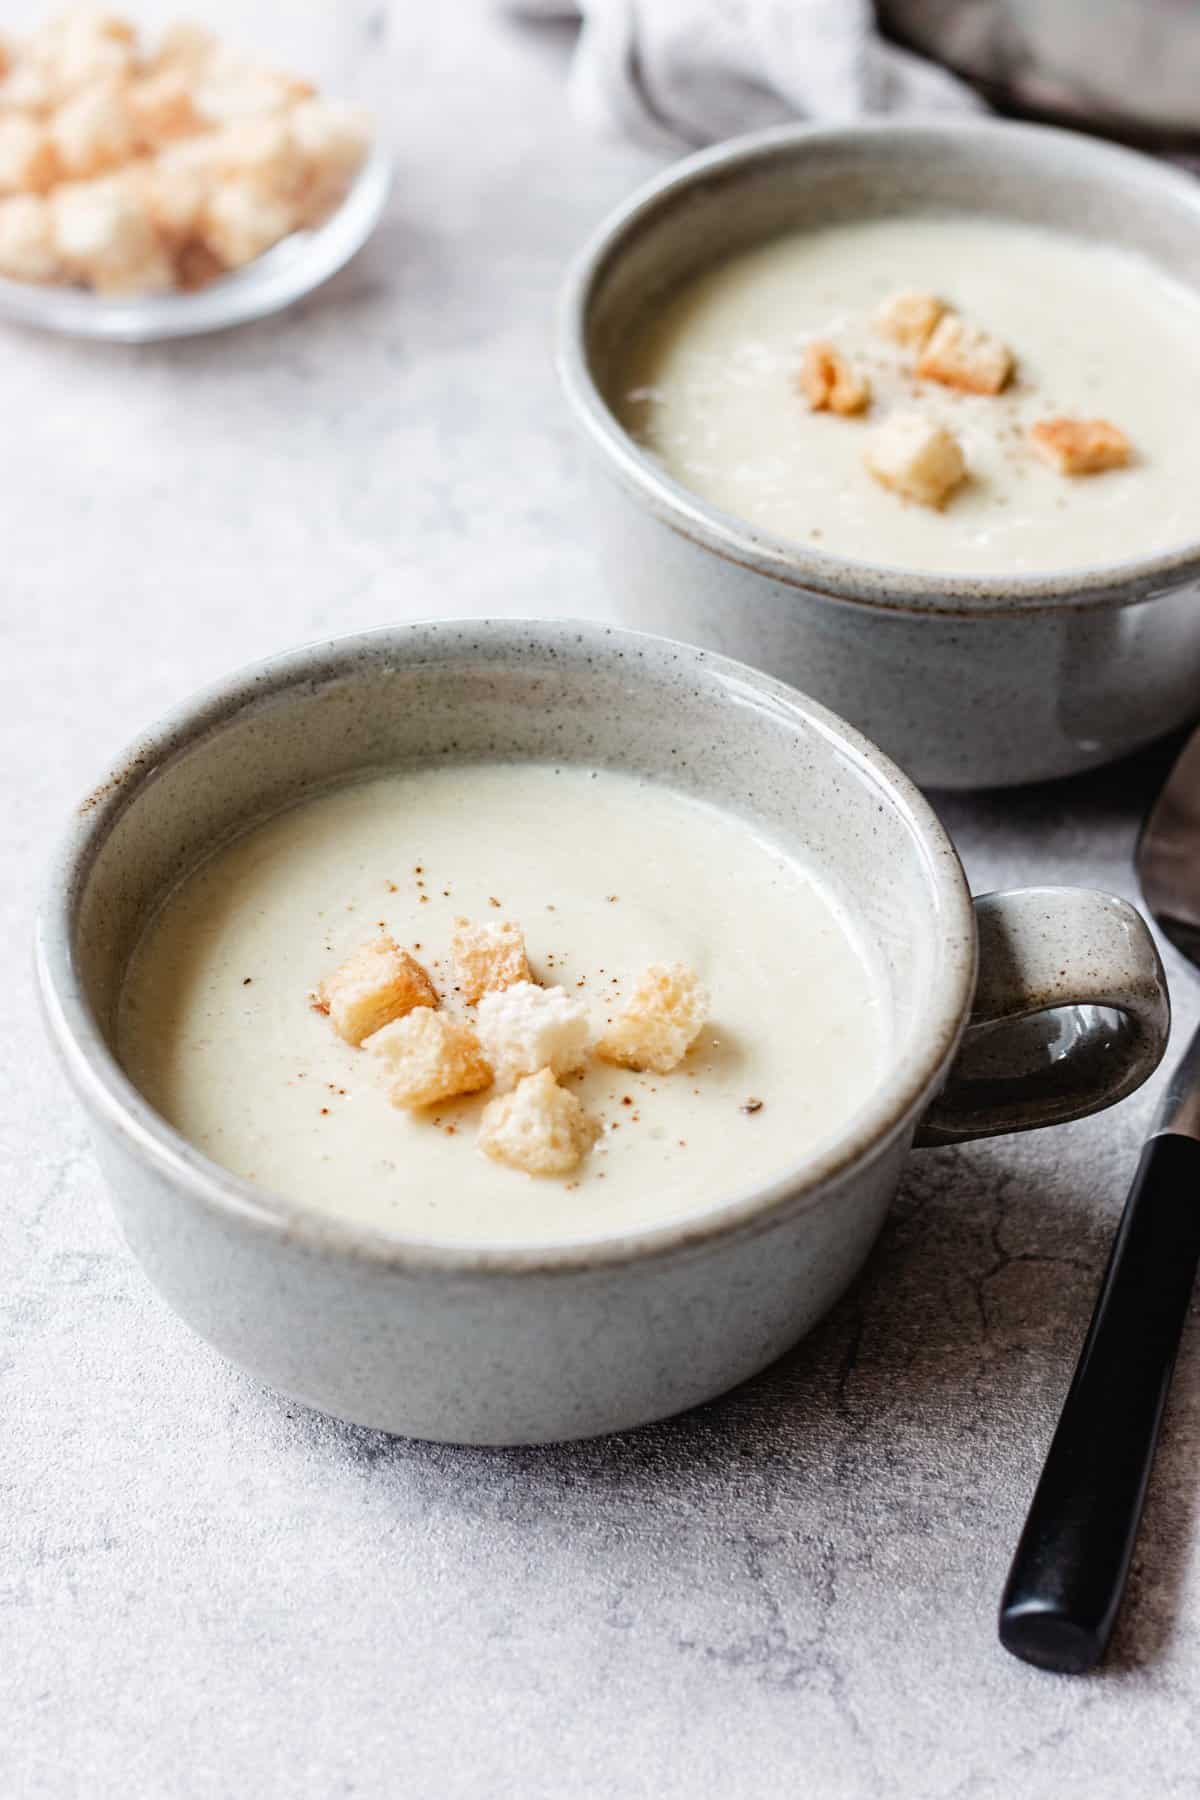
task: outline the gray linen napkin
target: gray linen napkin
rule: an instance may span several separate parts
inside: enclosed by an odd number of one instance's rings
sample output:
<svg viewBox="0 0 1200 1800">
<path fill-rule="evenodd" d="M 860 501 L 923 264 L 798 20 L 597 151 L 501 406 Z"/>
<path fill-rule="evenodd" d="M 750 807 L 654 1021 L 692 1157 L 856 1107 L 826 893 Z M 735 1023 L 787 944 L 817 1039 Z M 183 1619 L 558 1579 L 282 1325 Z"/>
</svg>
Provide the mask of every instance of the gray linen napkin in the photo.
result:
<svg viewBox="0 0 1200 1800">
<path fill-rule="evenodd" d="M 570 101 L 577 116 L 592 129 L 660 149 L 704 145 L 748 130 L 798 119 L 838 122 L 874 115 L 964 113 L 981 110 L 982 103 L 971 89 L 941 68 L 880 38 L 871 0 L 501 0 L 507 11 L 532 19 L 579 21 L 581 28 L 570 74 Z"/>
</svg>

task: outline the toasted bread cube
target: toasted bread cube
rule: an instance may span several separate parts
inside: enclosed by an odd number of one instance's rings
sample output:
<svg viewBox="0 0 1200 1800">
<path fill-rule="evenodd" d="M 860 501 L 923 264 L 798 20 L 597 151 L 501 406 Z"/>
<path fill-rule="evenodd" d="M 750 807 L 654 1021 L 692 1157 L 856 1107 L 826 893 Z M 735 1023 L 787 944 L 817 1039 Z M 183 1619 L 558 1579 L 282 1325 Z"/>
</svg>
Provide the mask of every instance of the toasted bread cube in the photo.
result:
<svg viewBox="0 0 1200 1800">
<path fill-rule="evenodd" d="M 924 346 L 946 310 L 942 301 L 930 293 L 905 289 L 889 296 L 878 309 L 875 316 L 875 326 L 880 333 L 902 347 L 919 349 Z"/>
<path fill-rule="evenodd" d="M 41 195 L 18 195 L 0 200 L 0 276 L 13 280 L 37 283 L 53 282 L 62 275 L 62 266 L 54 244 L 49 204 Z"/>
<path fill-rule="evenodd" d="M 151 61 L 150 67 L 156 72 L 170 71 L 183 74 L 193 81 L 218 52 L 218 41 L 212 32 L 198 24 L 182 21 L 168 28 L 160 38 L 157 52 Z"/>
<path fill-rule="evenodd" d="M 696 972 L 685 964 L 652 964 L 641 972 L 626 1003 L 598 1041 L 595 1051 L 605 1060 L 638 1070 L 667 1074 L 679 1064 L 704 1025 L 708 1010 L 708 997 Z"/>
<path fill-rule="evenodd" d="M 1100 419 L 1084 420 L 1058 417 L 1031 425 L 1028 436 L 1035 452 L 1061 474 L 1069 476 L 1094 473 L 1126 466 L 1131 458 L 1131 445 L 1125 434 L 1107 420 Z"/>
<path fill-rule="evenodd" d="M 116 176 L 65 184 L 56 189 L 50 199 L 55 245 L 64 264 L 70 274 L 89 283 L 119 281 L 150 263 L 159 247 L 149 209 L 135 182 Z"/>
<path fill-rule="evenodd" d="M 15 112 L 37 117 L 47 111 L 54 102 L 54 91 L 44 72 L 27 57 L 13 57 L 0 80 L 0 114 Z"/>
<path fill-rule="evenodd" d="M 198 242 L 185 242 L 175 252 L 175 279 L 177 287 L 184 292 L 195 292 L 201 290 L 226 273 L 224 267 L 206 246 Z"/>
<path fill-rule="evenodd" d="M 917 363 L 917 374 L 963 391 L 993 395 L 999 393 L 1009 380 L 1014 364 L 1012 353 L 1001 340 L 971 325 L 955 314 L 945 314 L 932 333 Z"/>
<path fill-rule="evenodd" d="M 382 1061 L 393 1106 L 416 1110 L 488 1087 L 493 1075 L 474 1032 L 465 1024 L 440 1011 L 422 1005 L 367 1037 L 363 1047 Z"/>
<path fill-rule="evenodd" d="M 227 178 L 217 183 L 204 208 L 200 225 L 201 239 L 226 269 L 239 268 L 251 262 L 288 236 L 300 222 L 298 208 L 292 201 L 267 193 L 253 179 Z"/>
<path fill-rule="evenodd" d="M 124 91 L 116 85 L 100 84 L 77 93 L 54 113 L 50 126 L 50 137 L 63 176 L 69 179 L 86 179 L 118 166 L 131 158 L 136 148 L 134 124 Z"/>
<path fill-rule="evenodd" d="M 0 114 L 0 195 L 43 192 L 52 185 L 58 174 L 58 162 L 50 133 L 40 121 L 18 112 Z"/>
<path fill-rule="evenodd" d="M 533 1175 L 563 1175 L 576 1167 L 599 1133 L 599 1125 L 585 1111 L 577 1097 L 559 1086 L 550 1068 L 523 1077 L 513 1091 L 489 1102 L 482 1114 L 478 1137 L 479 1148 L 490 1158 Z"/>
<path fill-rule="evenodd" d="M 320 984 L 318 996 L 339 1036 L 354 1045 L 418 1007 L 437 1008 L 440 998 L 425 968 L 386 934 L 361 947 Z"/>
<path fill-rule="evenodd" d="M 206 206 L 218 183 L 213 133 L 173 142 L 148 162 L 145 188 L 148 205 L 157 228 L 169 242 L 180 245 L 192 239 L 199 230 Z"/>
<path fill-rule="evenodd" d="M 142 257 L 110 268 L 102 266 L 96 268 L 91 277 L 91 285 L 96 293 L 112 297 L 143 295 L 172 291 L 176 287 L 174 263 L 168 251 L 163 246 L 157 246 Z"/>
<path fill-rule="evenodd" d="M 127 91 L 127 104 L 132 127 L 141 146 L 153 149 L 204 130 L 205 122 L 194 105 L 190 81 L 180 68 L 167 68 L 131 83 Z"/>
<path fill-rule="evenodd" d="M 97 83 L 128 78 L 136 61 L 136 33 L 127 21 L 97 9 L 79 7 L 51 21 L 28 39 L 27 50 L 31 61 L 42 71 L 56 100 L 61 101 Z"/>
<path fill-rule="evenodd" d="M 542 988 L 525 980 L 498 991 L 486 992 L 477 1004 L 476 1029 L 500 1088 L 510 1088 L 522 1077 L 548 1067 L 555 1076 L 568 1074 L 584 1066 L 590 1046 L 591 1031 L 586 1009 L 579 999 L 558 987 Z"/>
<path fill-rule="evenodd" d="M 474 924 L 465 918 L 457 918 L 450 943 L 460 992 L 467 1004 L 475 1004 L 485 993 L 532 981 L 523 934 L 519 925 L 511 921 L 501 921 L 482 925 Z"/>
<path fill-rule="evenodd" d="M 197 110 L 209 125 L 220 126 L 281 111 L 296 98 L 295 86 L 289 78 L 253 64 L 230 52 L 218 51 L 204 66 L 194 92 Z"/>
<path fill-rule="evenodd" d="M 367 115 L 354 107 L 320 99 L 312 99 L 295 105 L 290 114 L 291 130 L 305 162 L 306 176 L 305 218 L 308 224 L 317 224 L 340 203 L 366 159 L 370 149 L 371 129 Z"/>
<path fill-rule="evenodd" d="M 304 160 L 284 114 L 241 119 L 215 133 L 212 148 L 214 164 L 220 175 L 250 178 L 267 195 L 291 198 L 298 194 L 305 177 Z"/>
<path fill-rule="evenodd" d="M 809 343 L 805 348 L 798 380 L 800 388 L 813 411 L 828 410 L 840 415 L 849 416 L 863 411 L 869 403 L 870 387 L 866 379 L 830 341 L 819 339 Z"/>
<path fill-rule="evenodd" d="M 939 507 L 966 476 L 966 463 L 960 445 L 951 432 L 924 414 L 913 412 L 894 413 L 872 432 L 864 454 L 868 470 L 885 486 L 924 505 Z"/>
</svg>

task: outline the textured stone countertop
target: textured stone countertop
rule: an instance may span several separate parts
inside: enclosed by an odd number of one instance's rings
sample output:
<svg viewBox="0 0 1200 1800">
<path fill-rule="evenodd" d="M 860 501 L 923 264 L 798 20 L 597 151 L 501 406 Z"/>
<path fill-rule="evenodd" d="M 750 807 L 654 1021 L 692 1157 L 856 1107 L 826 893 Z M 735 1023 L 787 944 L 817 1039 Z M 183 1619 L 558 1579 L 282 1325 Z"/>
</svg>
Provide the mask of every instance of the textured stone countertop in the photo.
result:
<svg viewBox="0 0 1200 1800">
<path fill-rule="evenodd" d="M 994 1638 L 997 1594 L 1067 1380 L 1160 1079 L 1111 1115 L 1054 1132 L 915 1157 L 885 1236 L 856 1287 L 808 1342 L 762 1378 L 699 1412 L 628 1436 L 552 1449 L 478 1452 L 389 1439 L 306 1412 L 227 1367 L 159 1303 L 117 1238 L 77 1109 L 43 1043 L 29 980 L 31 911 L 48 846 L 68 806 L 136 728 L 199 682 L 291 642 L 420 614 L 610 614 L 612 596 L 588 546 L 581 468 L 549 367 L 549 315 L 562 264 L 579 239 L 652 165 L 636 152 L 585 140 L 565 114 L 562 42 L 453 1 L 402 10 L 396 82 L 400 179 L 386 224 L 351 268 L 291 314 L 224 337 L 144 350 L 101 349 L 4 331 L 0 483 L 3 549 L 0 1171 L 0 1793 L 13 1799 L 352 1795 L 545 1800 L 577 1796 L 1126 1800 L 1200 1792 L 1199 1332 L 1185 1342 L 1132 1585 L 1109 1667 L 1094 1679 L 1051 1678 L 1008 1659 Z M 1134 829 L 1163 761 L 1150 755 L 1093 780 L 943 806 L 977 888 L 1049 879 L 1133 892 Z M 1200 987 L 1168 951 L 1180 1032 L 1194 1020 Z"/>
</svg>

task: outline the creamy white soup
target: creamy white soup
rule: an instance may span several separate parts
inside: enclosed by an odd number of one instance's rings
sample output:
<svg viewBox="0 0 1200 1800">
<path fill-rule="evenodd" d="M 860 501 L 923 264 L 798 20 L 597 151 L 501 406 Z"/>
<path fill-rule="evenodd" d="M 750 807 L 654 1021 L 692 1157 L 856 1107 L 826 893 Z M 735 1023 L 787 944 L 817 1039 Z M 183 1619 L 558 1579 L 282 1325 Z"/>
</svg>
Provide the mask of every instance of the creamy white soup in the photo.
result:
<svg viewBox="0 0 1200 1800">
<path fill-rule="evenodd" d="M 168 898 L 137 947 L 123 990 L 118 1053 L 132 1080 L 166 1119 L 210 1158 L 261 1186 L 400 1235 L 451 1241 L 550 1242 L 632 1231 L 708 1209 L 796 1165 L 840 1134 L 881 1077 L 889 1028 L 872 974 L 873 956 L 822 875 L 729 813 L 628 775 L 583 769 L 500 764 L 412 770 L 341 787 L 276 816 L 214 854 Z M 310 995 L 355 948 L 387 931 L 427 967 L 447 1006 L 471 1017 L 456 995 L 449 944 L 455 919 L 519 921 L 536 979 L 582 997 L 599 1032 L 648 962 L 685 962 L 697 969 L 712 998 L 708 1023 L 678 1068 L 663 1076 L 593 1062 L 570 1085 L 602 1132 L 570 1179 L 533 1176 L 488 1160 L 474 1143 L 486 1092 L 411 1114 L 392 1106 L 371 1055 L 341 1040 Z"/>
<path fill-rule="evenodd" d="M 1200 299 L 1139 257 L 1052 232 L 994 220 L 909 216 L 789 234 L 726 261 L 685 287 L 658 312 L 637 341 L 617 399 L 623 423 L 680 483 L 725 512 L 780 536 L 840 554 L 917 569 L 994 574 L 1059 570 L 1113 562 L 1182 545 L 1200 533 L 1200 439 L 1191 424 L 1200 405 Z M 914 354 L 880 336 L 873 317 L 886 297 L 904 289 L 932 292 L 972 323 L 1006 342 L 1016 358 L 1015 377 L 999 395 L 964 393 L 914 376 Z M 917 409 L 957 435 L 970 476 L 941 509 L 903 501 L 870 478 L 863 461 L 865 434 L 890 412 Z M 1132 441 L 1130 466 L 1099 474 L 1064 476 L 1032 454 L 1025 433 L 1038 420 L 1061 417 L 1110 420 Z M 832 340 L 868 377 L 873 395 L 868 413 L 853 418 L 809 410 L 795 385 L 804 345 L 815 338 Z"/>
</svg>

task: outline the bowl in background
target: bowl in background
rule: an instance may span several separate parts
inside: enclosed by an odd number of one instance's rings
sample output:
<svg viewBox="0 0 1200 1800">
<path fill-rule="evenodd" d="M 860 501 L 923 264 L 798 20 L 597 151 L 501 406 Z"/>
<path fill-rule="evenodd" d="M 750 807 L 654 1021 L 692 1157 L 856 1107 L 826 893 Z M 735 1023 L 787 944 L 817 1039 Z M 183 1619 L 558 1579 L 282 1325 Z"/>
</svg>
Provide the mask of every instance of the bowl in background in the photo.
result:
<svg viewBox="0 0 1200 1800">
<path fill-rule="evenodd" d="M 773 129 L 696 155 L 645 186 L 598 230 L 568 275 L 560 309 L 558 359 L 566 399 L 597 464 L 595 511 L 611 585 L 628 624 L 717 649 L 799 686 L 867 733 L 922 785 L 960 788 L 1029 782 L 1098 766 L 1179 725 L 1200 710 L 1200 506 L 1195 539 L 1177 549 L 1066 572 L 980 576 L 924 572 L 840 556 L 772 535 L 716 509 L 681 486 L 625 431 L 609 401 L 632 336 L 666 296 L 714 263 L 788 230 L 911 212 L 967 213 L 1055 228 L 1140 253 L 1200 292 L 1200 190 L 1190 177 L 1123 149 L 1048 128 L 983 121 Z"/>
</svg>

